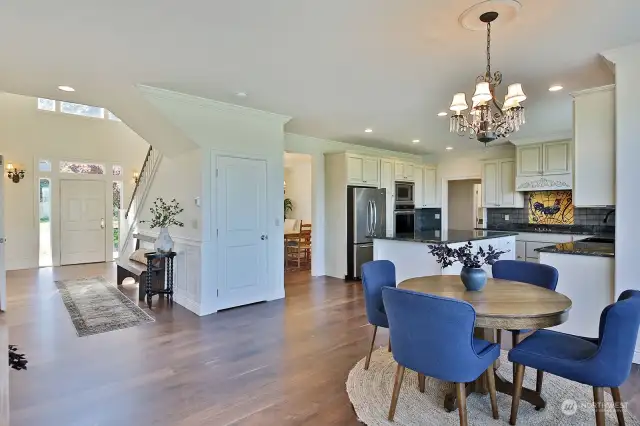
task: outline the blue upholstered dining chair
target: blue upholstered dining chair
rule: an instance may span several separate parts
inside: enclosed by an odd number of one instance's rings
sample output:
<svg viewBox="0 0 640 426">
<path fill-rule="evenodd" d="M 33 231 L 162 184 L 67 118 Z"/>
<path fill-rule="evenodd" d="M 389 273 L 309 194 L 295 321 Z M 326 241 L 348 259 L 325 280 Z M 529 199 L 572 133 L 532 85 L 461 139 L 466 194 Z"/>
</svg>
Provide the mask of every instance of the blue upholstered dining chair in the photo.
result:
<svg viewBox="0 0 640 426">
<path fill-rule="evenodd" d="M 559 275 L 557 269 L 549 265 L 527 262 L 512 260 L 502 260 L 494 263 L 492 267 L 492 274 L 494 278 L 527 283 L 555 291 L 556 289 Z M 516 346 L 520 340 L 520 335 L 531 330 L 509 330 L 512 334 L 512 347 Z M 543 372 L 538 370 L 536 381 L 536 392 L 541 393 L 543 381 Z M 497 343 L 501 345 L 501 330 L 497 330 Z M 514 369 L 514 379 L 515 377 L 515 367 Z"/>
<path fill-rule="evenodd" d="M 624 426 L 624 420 L 619 387 L 629 376 L 640 324 L 640 291 L 627 290 L 620 295 L 617 302 L 606 307 L 601 313 L 598 338 L 588 338 L 547 330 L 540 330 L 525 339 L 509 352 L 509 359 L 516 367 L 510 424 L 515 426 L 525 368 L 527 366 L 594 387 L 593 388 L 597 426 L 605 426 L 605 416 L 602 407 L 604 402 L 603 391 L 605 387 L 611 388 L 619 424 Z"/>
<path fill-rule="evenodd" d="M 388 328 L 388 323 L 382 299 L 382 288 L 387 286 L 396 287 L 396 275 L 395 266 L 391 261 L 385 260 L 377 260 L 366 263 L 362 265 L 362 280 L 367 318 L 369 323 L 374 326 L 373 336 L 371 342 L 370 349 L 367 356 L 364 369 L 368 370 L 378 327 Z"/>
<path fill-rule="evenodd" d="M 468 302 L 395 288 L 382 288 L 383 298 L 389 322 L 391 342 L 393 346 L 393 356 L 398 365 L 388 420 L 393 421 L 400 389 L 402 384 L 405 368 L 445 381 L 455 383 L 457 400 L 461 425 L 467 426 L 466 395 L 466 383 L 474 381 L 485 372 L 490 393 L 493 418 L 498 419 L 493 363 L 499 357 L 500 351 L 499 345 L 473 337 L 476 314 L 474 308 Z"/>
</svg>

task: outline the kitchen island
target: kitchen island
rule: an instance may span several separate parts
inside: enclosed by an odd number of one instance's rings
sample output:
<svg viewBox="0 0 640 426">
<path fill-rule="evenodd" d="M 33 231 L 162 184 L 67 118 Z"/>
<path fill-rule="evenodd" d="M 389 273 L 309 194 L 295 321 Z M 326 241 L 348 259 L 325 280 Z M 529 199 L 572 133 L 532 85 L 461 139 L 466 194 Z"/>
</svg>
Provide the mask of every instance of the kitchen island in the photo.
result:
<svg viewBox="0 0 640 426">
<path fill-rule="evenodd" d="M 573 304 L 568 321 L 554 328 L 554 330 L 589 337 L 598 337 L 600 314 L 605 307 L 614 302 L 617 296 L 614 285 L 615 259 L 615 244 L 613 236 L 599 236 L 569 243 L 563 243 L 537 249 L 540 255 L 539 259 L 540 263 L 555 267 L 559 273 L 559 278 L 556 290 L 570 298 Z"/>
<path fill-rule="evenodd" d="M 473 252 L 480 247 L 486 250 L 490 244 L 494 249 L 508 251 L 499 258 L 503 260 L 515 260 L 515 237 L 516 233 L 508 232 L 469 230 L 445 230 L 420 231 L 410 234 L 396 234 L 374 237 L 374 251 L 373 255 L 375 260 L 390 260 L 396 265 L 396 279 L 398 283 L 410 278 L 434 275 L 456 275 L 460 273 L 462 266 L 458 263 L 444 269 L 440 267 L 435 258 L 430 252 L 429 245 L 436 245 L 445 244 L 454 249 L 458 248 L 470 241 L 473 245 Z M 491 268 L 488 264 L 483 267 L 491 277 Z"/>
</svg>

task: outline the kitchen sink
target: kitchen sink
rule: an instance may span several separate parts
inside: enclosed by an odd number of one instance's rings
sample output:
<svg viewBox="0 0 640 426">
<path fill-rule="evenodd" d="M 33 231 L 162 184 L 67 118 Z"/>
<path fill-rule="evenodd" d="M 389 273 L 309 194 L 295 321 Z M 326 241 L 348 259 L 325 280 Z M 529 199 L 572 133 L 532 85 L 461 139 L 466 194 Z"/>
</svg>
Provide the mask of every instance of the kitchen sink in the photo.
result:
<svg viewBox="0 0 640 426">
<path fill-rule="evenodd" d="M 598 243 L 615 244 L 615 239 L 613 238 L 593 237 L 591 237 L 576 242 L 585 242 Z"/>
</svg>

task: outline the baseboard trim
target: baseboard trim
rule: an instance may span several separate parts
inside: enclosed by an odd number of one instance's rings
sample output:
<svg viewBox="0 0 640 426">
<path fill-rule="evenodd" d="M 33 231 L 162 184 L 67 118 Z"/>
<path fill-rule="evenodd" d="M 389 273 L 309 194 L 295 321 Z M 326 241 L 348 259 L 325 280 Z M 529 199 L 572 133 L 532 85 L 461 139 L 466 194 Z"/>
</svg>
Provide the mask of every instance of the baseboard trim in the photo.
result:
<svg viewBox="0 0 640 426">
<path fill-rule="evenodd" d="M 199 316 L 202 316 L 200 304 L 185 296 L 181 294 L 176 292 L 174 295 L 174 301 L 195 314 Z"/>
</svg>

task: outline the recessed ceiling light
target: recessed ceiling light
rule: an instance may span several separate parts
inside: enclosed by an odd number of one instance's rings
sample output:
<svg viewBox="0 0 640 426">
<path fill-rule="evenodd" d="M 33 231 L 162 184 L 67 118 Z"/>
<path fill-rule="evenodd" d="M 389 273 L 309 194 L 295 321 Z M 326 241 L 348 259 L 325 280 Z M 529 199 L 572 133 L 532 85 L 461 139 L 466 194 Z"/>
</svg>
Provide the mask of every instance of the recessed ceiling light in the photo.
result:
<svg viewBox="0 0 640 426">
<path fill-rule="evenodd" d="M 364 130 L 366 131 L 364 132 L 368 133 L 372 133 L 374 131 L 370 128 L 368 128 Z"/>
<path fill-rule="evenodd" d="M 236 95 L 238 97 L 244 98 L 248 96 L 246 92 L 237 92 Z"/>
<path fill-rule="evenodd" d="M 75 89 L 69 86 L 68 86 L 60 85 L 62 86 L 58 86 L 58 89 L 62 91 L 69 92 L 74 92 L 75 90 Z"/>
<path fill-rule="evenodd" d="M 444 112 L 439 112 L 437 115 L 441 117 L 447 116 L 448 114 L 449 113 L 442 111 Z"/>
<path fill-rule="evenodd" d="M 452 148 L 454 147 L 446 147 L 446 150 L 450 150 L 449 151 L 454 149 Z"/>
<path fill-rule="evenodd" d="M 563 89 L 563 86 L 559 85 L 554 85 L 548 88 L 549 91 L 554 92 L 559 91 Z"/>
<path fill-rule="evenodd" d="M 413 143 L 416 144 L 414 143 L 418 143 L 421 141 L 419 139 L 415 139 L 411 142 Z"/>
</svg>

